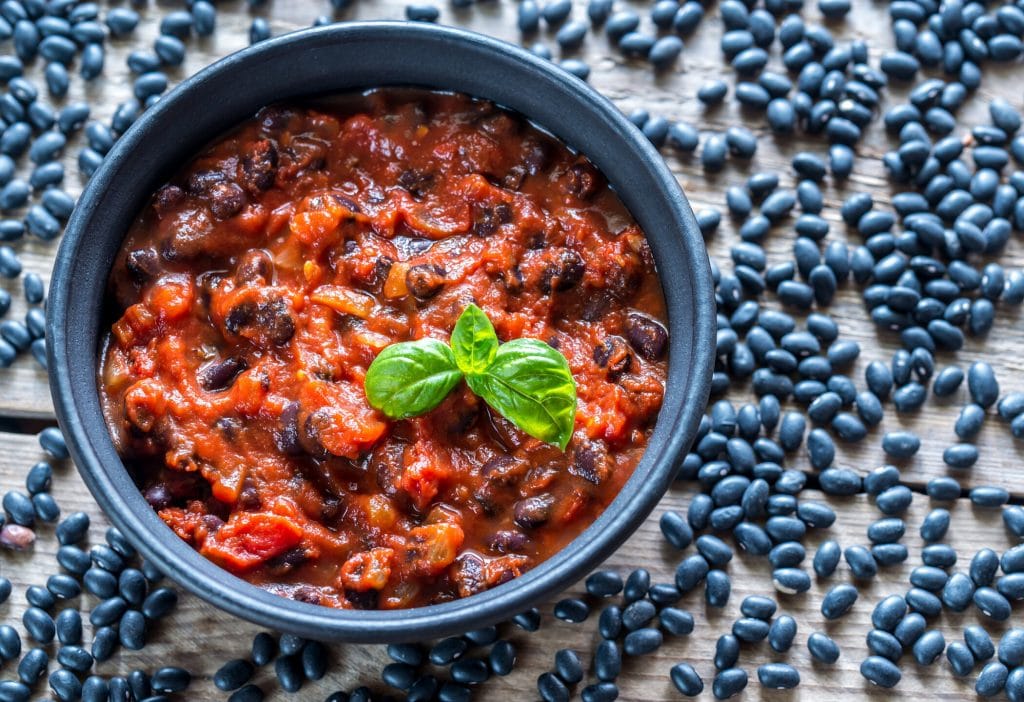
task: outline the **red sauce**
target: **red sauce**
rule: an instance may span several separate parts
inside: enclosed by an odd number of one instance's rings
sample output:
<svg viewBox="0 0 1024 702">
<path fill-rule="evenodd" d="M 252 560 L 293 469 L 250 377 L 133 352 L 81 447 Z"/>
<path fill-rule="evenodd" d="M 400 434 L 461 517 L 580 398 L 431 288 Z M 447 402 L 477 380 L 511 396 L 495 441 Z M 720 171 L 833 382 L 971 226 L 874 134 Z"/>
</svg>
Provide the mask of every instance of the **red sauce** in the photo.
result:
<svg viewBox="0 0 1024 702">
<path fill-rule="evenodd" d="M 332 607 L 408 608 L 467 596 L 512 579 L 558 551 L 591 523 L 614 498 L 641 458 L 663 397 L 667 346 L 664 303 L 645 236 L 592 164 L 514 114 L 466 96 L 390 89 L 314 106 L 270 107 L 211 145 L 155 194 L 131 228 L 112 269 L 109 295 L 113 321 L 98 374 L 101 396 L 112 437 L 148 501 L 172 530 L 206 557 L 250 582 L 284 596 Z M 391 343 L 430 336 L 446 341 L 457 318 L 471 301 L 488 313 L 502 342 L 523 336 L 545 340 L 567 357 L 579 390 L 575 432 L 566 453 L 522 433 L 460 385 L 435 411 L 411 420 L 391 421 L 368 405 L 362 383 L 375 354 Z"/>
</svg>

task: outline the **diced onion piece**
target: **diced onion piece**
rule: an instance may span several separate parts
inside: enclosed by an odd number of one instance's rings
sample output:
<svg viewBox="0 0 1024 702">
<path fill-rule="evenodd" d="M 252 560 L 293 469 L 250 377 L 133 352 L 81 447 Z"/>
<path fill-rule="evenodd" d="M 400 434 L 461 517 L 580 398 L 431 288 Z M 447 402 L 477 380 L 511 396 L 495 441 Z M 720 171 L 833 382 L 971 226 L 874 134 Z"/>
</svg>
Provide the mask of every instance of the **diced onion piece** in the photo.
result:
<svg viewBox="0 0 1024 702">
<path fill-rule="evenodd" d="M 375 303 L 373 297 L 365 293 L 342 286 L 334 285 L 322 285 L 313 292 L 310 297 L 313 302 L 325 305 L 341 314 L 350 315 L 365 319 L 371 315 L 375 307 Z"/>
</svg>

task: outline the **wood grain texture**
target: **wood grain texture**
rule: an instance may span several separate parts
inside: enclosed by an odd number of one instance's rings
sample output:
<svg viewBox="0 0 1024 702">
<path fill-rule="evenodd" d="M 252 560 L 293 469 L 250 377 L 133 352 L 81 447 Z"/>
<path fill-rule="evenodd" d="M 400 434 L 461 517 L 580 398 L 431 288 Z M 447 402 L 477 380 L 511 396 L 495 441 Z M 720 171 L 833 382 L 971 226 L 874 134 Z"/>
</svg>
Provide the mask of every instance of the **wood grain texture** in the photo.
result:
<svg viewBox="0 0 1024 702">
<path fill-rule="evenodd" d="M 905 658 L 903 682 L 896 690 L 883 694 L 864 682 L 857 669 L 866 652 L 864 641 L 874 604 L 888 595 L 906 593 L 909 570 L 920 564 L 920 523 L 934 505 L 918 494 L 906 514 L 908 561 L 900 567 L 884 568 L 870 583 L 858 583 L 862 596 L 843 620 L 826 623 L 820 612 L 821 598 L 836 583 L 854 581 L 844 562 L 830 579 L 814 582 L 810 592 L 802 596 L 781 596 L 773 591 L 767 559 L 738 553 L 725 569 L 734 583 L 727 607 L 720 610 L 706 607 L 701 586 L 681 600 L 679 606 L 693 613 L 697 624 L 691 636 L 670 638 L 656 654 L 626 661 L 619 683 L 624 701 L 678 699 L 667 678 L 667 671 L 678 661 L 691 662 L 709 685 L 714 671 L 711 662 L 716 638 L 729 631 L 743 597 L 755 594 L 776 597 L 780 611 L 796 618 L 800 630 L 789 654 L 775 654 L 766 643 L 744 645 L 740 663 L 752 677 L 743 699 L 849 700 L 864 697 L 912 700 L 925 693 L 944 700 L 963 699 L 973 682 L 954 678 L 943 660 L 926 669 Z M 103 675 L 126 674 L 137 667 L 151 671 L 165 665 L 181 665 L 192 671 L 196 679 L 183 700 L 214 700 L 226 697 L 212 686 L 212 675 L 223 661 L 248 655 L 249 643 L 259 628 L 223 613 L 194 596 L 183 594 L 175 612 L 148 632 L 146 648 L 137 652 L 123 650 L 96 668 Z M 503 629 L 517 645 L 520 666 L 507 678 L 494 678 L 482 687 L 477 699 L 533 699 L 536 676 L 552 667 L 554 653 L 563 647 L 579 651 L 588 670 L 587 682 L 593 682 L 591 654 L 600 639 L 595 628 L 601 602 L 590 598 L 594 613 L 579 626 L 562 623 L 550 615 L 554 600 L 541 606 L 544 617 L 541 631 L 531 637 L 507 624 Z M 623 574 L 641 565 L 650 571 L 654 582 L 672 582 L 677 564 L 695 548 L 680 552 L 665 544 L 656 521 L 666 509 L 685 513 L 693 492 L 686 485 L 673 488 L 649 520 L 606 564 Z M 383 691 L 377 675 L 387 661 L 383 646 L 332 645 L 330 674 L 323 681 L 307 684 L 299 695 L 290 697 L 278 691 L 271 669 L 261 670 L 256 680 L 272 699 L 318 700 L 337 689 L 351 689 L 363 683 Z M 0 574 L 12 580 L 15 594 L 0 609 L 0 619 L 26 633 L 20 623 L 25 606 L 24 589 L 30 585 L 45 585 L 46 577 L 59 570 L 55 560 L 57 544 L 52 527 L 42 526 L 32 553 L 0 552 Z M 953 523 L 946 540 L 961 556 L 956 568 L 964 570 L 975 551 L 986 546 L 1000 551 L 1016 543 L 1001 526 L 1000 510 L 981 510 L 961 500 L 949 506 Z M 813 532 L 807 537 L 807 568 L 820 542 L 833 537 L 844 546 L 867 543 L 866 526 L 882 516 L 864 495 L 829 501 L 839 515 L 832 528 Z M 86 511 L 93 520 L 87 544 L 101 543 L 108 524 L 69 463 L 56 465 L 53 493 L 66 515 L 76 511 Z M 0 492 L 21 489 L 27 468 L 44 457 L 33 436 L 0 434 L 5 450 L 0 459 Z M 768 661 L 790 661 L 802 672 L 801 687 L 790 693 L 762 691 L 756 681 L 755 667 Z M 933 623 L 950 641 L 960 638 L 965 624 L 982 623 L 995 637 L 1007 627 L 987 620 L 973 608 L 958 616 L 945 613 Z M 805 644 L 811 631 L 823 631 L 835 639 L 843 651 L 834 667 L 811 662 Z M 58 606 L 79 607 L 85 616 L 97 600 L 89 594 Z M 825 501 L 825 495 L 808 489 L 800 498 Z M 14 664 L 0 666 L 0 679 L 14 676 Z M 581 584 L 575 585 L 565 596 L 585 593 Z M 92 642 L 92 628 L 87 624 L 85 642 Z"/>
<path fill-rule="evenodd" d="M 674 68 L 657 74 L 643 62 L 623 59 L 600 32 L 591 34 L 578 53 L 594 67 L 590 82 L 626 111 L 638 108 L 698 125 L 705 135 L 741 123 L 761 135 L 758 153 L 749 163 L 733 158 L 722 173 L 704 174 L 696 157 L 667 156 L 694 208 L 724 208 L 724 191 L 760 169 L 781 173 L 783 187 L 794 187 L 796 180 L 788 161 L 800 149 L 824 154 L 824 141 L 800 136 L 780 138 L 768 133 L 762 117 L 730 101 L 709 110 L 693 97 L 702 82 L 731 72 L 717 46 L 723 28 L 713 9 L 688 41 L 684 53 Z M 921 487 L 931 478 L 949 472 L 940 458 L 945 447 L 957 440 L 951 427 L 967 393 L 963 390 L 956 396 L 909 415 L 898 415 L 890 409 L 884 422 L 859 446 L 842 445 L 836 462 L 866 471 L 885 459 L 878 448 L 883 432 L 907 427 L 929 438 L 918 457 L 901 465 L 907 481 Z M 875 123 L 858 147 L 855 174 L 845 184 L 826 179 L 824 214 L 832 227 L 829 237 L 857 245 L 861 237 L 847 229 L 838 216 L 839 205 L 850 193 L 868 191 L 883 208 L 892 196 L 879 159 L 891 142 L 880 124 Z M 76 79 L 66 103 L 86 98 L 94 107 L 93 116 L 107 121 L 119 102 L 130 97 L 131 76 L 123 61 L 131 49 L 150 45 L 162 13 L 149 6 L 134 38 L 110 40 L 105 75 L 88 85 Z M 987 339 L 970 339 L 959 355 L 939 354 L 937 364 L 966 364 L 983 358 L 993 364 L 1006 390 L 1024 390 L 1024 359 L 1012 351 L 1024 341 L 1019 309 L 1000 307 L 995 328 Z M 863 369 L 870 360 L 888 360 L 900 344 L 897 335 L 877 332 L 867 316 L 857 287 L 847 282 L 827 311 L 838 321 L 843 337 L 858 341 L 864 350 L 849 374 L 863 386 Z M 1021 457 L 1020 447 L 1000 421 L 989 421 L 977 442 L 983 448 L 981 461 L 970 471 L 952 472 L 966 486 L 1000 484 L 1024 496 L 1024 471 L 1014 470 Z M 238 2 L 224 5 L 218 16 L 219 30 L 215 37 L 191 40 L 185 64 L 169 74 L 177 81 L 224 55 L 245 46 L 251 17 Z M 27 353 L 5 372 L 0 415 L 52 418 L 50 395 L 42 390 L 44 375 Z M 550 31 L 543 30 L 535 36 L 520 37 L 514 25 L 516 6 L 508 2 L 486 2 L 466 11 L 444 6 L 441 20 L 528 44 L 539 41 L 557 49 Z M 845 23 L 829 24 L 839 40 L 869 38 L 873 63 L 891 44 L 887 15 L 882 7 L 861 1 Z M 987 120 L 986 101 L 998 94 L 1014 101 L 1013 70 L 1004 66 L 987 71 L 982 89 L 961 112 L 964 125 Z M 277 3 L 262 8 L 276 34 L 305 26 L 327 9 L 326 2 Z M 27 270 L 38 272 L 47 282 L 55 244 L 30 240 L 18 245 Z M 725 217 L 721 228 L 708 242 L 710 256 L 724 269 L 730 269 L 729 248 L 738 241 L 738 223 Z M 778 225 L 765 243 L 769 265 L 790 259 L 793 240 L 792 220 Z M 358 4 L 341 16 L 346 19 L 401 18 L 404 4 L 387 1 Z M 64 155 L 67 189 L 76 194 L 83 185 L 76 163 L 81 137 L 72 140 Z M 1001 260 L 1009 268 L 1021 266 L 1024 257 L 1019 238 L 1014 237 Z M 1 281 L 16 298 L 10 315 L 19 317 L 25 312 L 19 281 Z M 894 85 L 885 94 L 882 108 L 905 99 L 906 85 Z M 729 397 L 740 403 L 752 397 L 748 387 L 737 387 Z M 783 73 L 775 47 L 770 67 Z M 807 21 L 821 21 L 813 9 L 807 10 Z M 28 75 L 37 78 L 42 66 L 35 66 Z M 765 303 L 766 307 L 779 307 L 772 296 Z M 663 275 L 685 275 L 684 271 L 664 271 Z M 794 465 L 806 469 L 802 455 Z M 575 16 L 584 16 L 582 0 Z"/>
<path fill-rule="evenodd" d="M 845 563 L 831 580 L 816 584 L 806 597 L 780 597 L 781 609 L 798 619 L 800 630 L 792 653 L 775 656 L 765 644 L 745 647 L 741 661 L 752 681 L 740 699 L 793 700 L 916 699 L 925 694 L 940 700 L 960 700 L 972 693 L 969 685 L 954 678 L 944 662 L 925 669 L 905 661 L 903 684 L 890 693 L 868 687 L 857 671 L 873 604 L 889 593 L 905 593 L 910 568 L 919 564 L 921 542 L 916 530 L 930 506 L 920 494 L 907 514 L 910 558 L 903 567 L 884 569 L 843 621 L 825 625 L 819 611 L 821 597 L 832 584 L 850 579 Z M 778 171 L 786 188 L 796 184 L 789 160 L 799 149 L 825 153 L 823 141 L 800 137 L 779 139 L 768 133 L 761 116 L 728 102 L 708 111 L 693 97 L 704 80 L 732 75 L 717 46 L 723 29 L 713 5 L 673 69 L 657 74 L 645 63 L 623 59 L 600 32 L 589 35 L 578 55 L 592 65 L 591 83 L 625 111 L 639 108 L 698 125 L 704 134 L 742 123 L 762 136 L 756 157 L 750 162 L 732 160 L 723 172 L 707 176 L 695 157 L 667 157 L 694 208 L 724 208 L 724 191 L 758 170 Z M 124 652 L 98 667 L 104 675 L 181 663 L 198 676 L 183 700 L 225 699 L 212 685 L 211 676 L 221 662 L 245 654 L 256 627 L 224 614 L 194 597 L 184 596 L 176 612 L 151 632 L 144 651 Z M 727 569 L 733 579 L 733 595 L 724 611 L 708 610 L 698 590 L 680 604 L 692 611 L 698 621 L 693 635 L 669 642 L 653 656 L 626 662 L 620 682 L 623 701 L 679 699 L 666 678 L 669 667 L 682 659 L 693 663 L 710 687 L 711 655 L 716 637 L 727 632 L 745 594 L 772 594 L 768 566 L 763 558 L 737 556 Z M 927 439 L 919 455 L 901 466 L 905 480 L 919 490 L 930 478 L 948 473 L 940 452 L 956 439 L 951 426 L 967 394 L 963 389 L 955 398 L 930 403 L 912 416 L 898 416 L 888 404 L 886 421 L 858 446 L 840 445 L 836 463 L 865 472 L 886 461 L 878 445 L 883 432 L 908 427 Z M 597 642 L 596 613 L 581 626 L 554 621 L 547 602 L 542 632 L 533 636 L 508 630 L 519 649 L 520 666 L 510 677 L 489 681 L 476 698 L 524 700 L 536 698 L 535 676 L 551 668 L 554 651 L 567 646 L 588 655 Z M 93 117 L 108 121 L 118 103 L 131 94 L 131 77 L 123 62 L 130 50 L 151 45 L 166 4 L 148 6 L 134 38 L 109 41 L 105 76 L 86 86 L 76 77 L 66 103 L 85 99 L 93 105 Z M 829 238 L 861 243 L 838 218 L 838 205 L 852 192 L 869 191 L 880 206 L 888 206 L 892 192 L 879 160 L 891 141 L 877 122 L 858 147 L 855 174 L 845 183 L 826 182 L 824 215 L 833 226 Z M 1024 390 L 1024 359 L 1018 351 L 1024 339 L 1018 311 L 1001 308 L 989 340 L 971 340 L 957 356 L 939 355 L 939 365 L 985 360 L 995 366 L 1004 390 Z M 279 692 L 268 669 L 256 678 L 271 699 L 320 700 L 331 691 L 365 683 L 382 690 L 376 676 L 386 660 L 382 646 L 333 646 L 332 675 L 291 698 Z M 655 582 L 669 582 L 681 555 L 665 545 L 656 522 L 664 509 L 686 510 L 693 486 L 678 486 L 608 565 L 623 572 L 641 566 L 651 569 Z M 977 466 L 956 476 L 965 486 L 999 484 L 1024 497 L 1021 448 L 998 418 L 990 418 L 978 440 L 983 455 Z M 843 337 L 860 341 L 863 353 L 850 374 L 863 387 L 863 369 L 870 360 L 888 360 L 900 341 L 891 334 L 877 334 L 867 317 L 857 287 L 845 285 L 828 311 L 839 322 Z M 55 568 L 52 529 L 42 528 L 33 554 L 0 553 L 0 571 L 15 583 L 15 595 L 0 608 L 0 618 L 20 629 L 26 585 L 41 584 Z M 3 373 L 0 416 L 51 419 L 52 409 L 43 374 L 27 354 Z M 251 16 L 242 2 L 219 3 L 217 36 L 191 42 L 185 65 L 170 74 L 174 82 L 246 44 Z M 559 53 L 550 30 L 521 38 L 513 25 L 517 6 L 509 0 L 493 0 L 465 10 L 442 4 L 442 21 L 528 44 L 541 40 Z M 949 542 L 961 552 L 962 564 L 983 544 L 999 549 L 1011 545 L 995 510 L 978 510 L 962 499 L 954 507 Z M 869 39 L 873 63 L 892 45 L 886 5 L 858 0 L 847 22 L 828 25 L 840 39 Z M 868 499 L 828 500 L 839 512 L 839 522 L 826 533 L 844 544 L 866 543 L 865 527 L 880 515 Z M 0 489 L 21 488 L 25 470 L 42 456 L 33 437 L 0 435 L 6 450 L 0 458 Z M 988 70 L 981 90 L 961 112 L 964 125 L 987 120 L 986 102 L 998 94 L 1020 107 L 1019 86 L 1012 69 Z M 106 523 L 71 466 L 62 466 L 54 491 L 66 513 L 82 509 L 92 516 L 91 542 L 100 542 Z M 276 34 L 310 24 L 317 15 L 329 12 L 327 2 L 277 0 L 261 8 Z M 755 666 L 770 660 L 792 660 L 804 678 L 800 689 L 787 693 L 762 691 L 756 681 Z M 834 667 L 810 663 L 804 642 L 812 630 L 825 630 L 841 644 L 844 655 Z M 16 245 L 26 268 L 48 278 L 55 244 L 27 240 Z M 738 239 L 738 224 L 725 217 L 719 231 L 708 240 L 709 254 L 724 269 L 730 268 L 728 250 Z M 361 2 L 338 17 L 346 19 L 402 18 L 403 2 Z M 765 244 L 770 264 L 789 259 L 794 236 L 790 220 L 776 227 Z M 83 185 L 76 166 L 81 137 L 72 140 L 64 156 L 67 190 L 77 194 Z M 936 624 L 951 640 L 978 615 L 971 609 L 963 615 L 943 616 Z M 1020 267 L 1024 258 L 1019 237 L 1014 237 L 1001 260 L 1007 267 Z M 26 312 L 18 281 L 0 281 L 16 298 L 10 316 L 20 318 Z M 892 86 L 882 107 L 903 100 L 906 86 Z M 751 400 L 750 388 L 741 385 L 728 396 L 738 403 Z M 788 466 L 809 469 L 802 450 L 793 456 Z M 808 538 L 808 562 L 823 533 Z M 87 596 L 70 604 L 88 610 L 95 602 Z M 14 677 L 13 663 L 0 667 L 0 677 Z M 776 45 L 770 67 L 782 73 Z M 810 2 L 805 19 L 822 21 Z M 647 3 L 623 3 L 646 15 Z M 40 84 L 41 64 L 27 73 Z M 575 17 L 583 17 L 584 0 L 577 0 Z M 686 271 L 662 271 L 663 275 L 685 275 Z M 825 499 L 809 491 L 802 497 Z"/>
</svg>

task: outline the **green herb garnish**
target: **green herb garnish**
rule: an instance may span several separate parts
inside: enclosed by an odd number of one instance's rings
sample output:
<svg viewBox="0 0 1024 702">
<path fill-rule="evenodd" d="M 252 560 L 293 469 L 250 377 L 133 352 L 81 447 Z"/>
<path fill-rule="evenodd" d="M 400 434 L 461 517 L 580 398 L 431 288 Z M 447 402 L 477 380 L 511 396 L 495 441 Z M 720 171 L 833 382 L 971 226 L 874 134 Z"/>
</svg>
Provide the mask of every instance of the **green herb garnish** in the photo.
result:
<svg viewBox="0 0 1024 702">
<path fill-rule="evenodd" d="M 573 432 L 577 400 L 575 383 L 566 358 L 551 346 L 536 339 L 522 338 L 501 344 L 490 321 L 480 308 L 472 304 L 463 311 L 452 332 L 449 345 L 434 339 L 397 343 L 385 348 L 370 365 L 365 380 L 365 393 L 371 405 L 395 420 L 422 415 L 437 407 L 463 377 L 470 389 L 496 411 L 529 435 L 565 450 Z"/>
</svg>

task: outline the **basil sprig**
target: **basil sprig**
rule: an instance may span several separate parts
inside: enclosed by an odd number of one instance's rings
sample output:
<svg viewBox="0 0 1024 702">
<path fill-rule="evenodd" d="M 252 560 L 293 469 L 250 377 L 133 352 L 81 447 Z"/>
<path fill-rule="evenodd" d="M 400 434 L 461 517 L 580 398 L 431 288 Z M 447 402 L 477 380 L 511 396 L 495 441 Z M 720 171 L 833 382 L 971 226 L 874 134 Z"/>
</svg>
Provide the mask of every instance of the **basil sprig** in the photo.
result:
<svg viewBox="0 0 1024 702">
<path fill-rule="evenodd" d="M 566 358 L 549 345 L 536 339 L 522 338 L 500 344 L 493 326 L 482 309 L 472 304 L 463 311 L 452 332 L 449 345 L 434 339 L 397 343 L 385 348 L 370 365 L 365 378 L 365 392 L 371 405 L 393 419 L 403 419 L 424 414 L 437 407 L 463 377 L 470 389 L 496 411 L 529 435 L 565 450 L 573 432 L 577 401 L 576 386 Z"/>
</svg>

